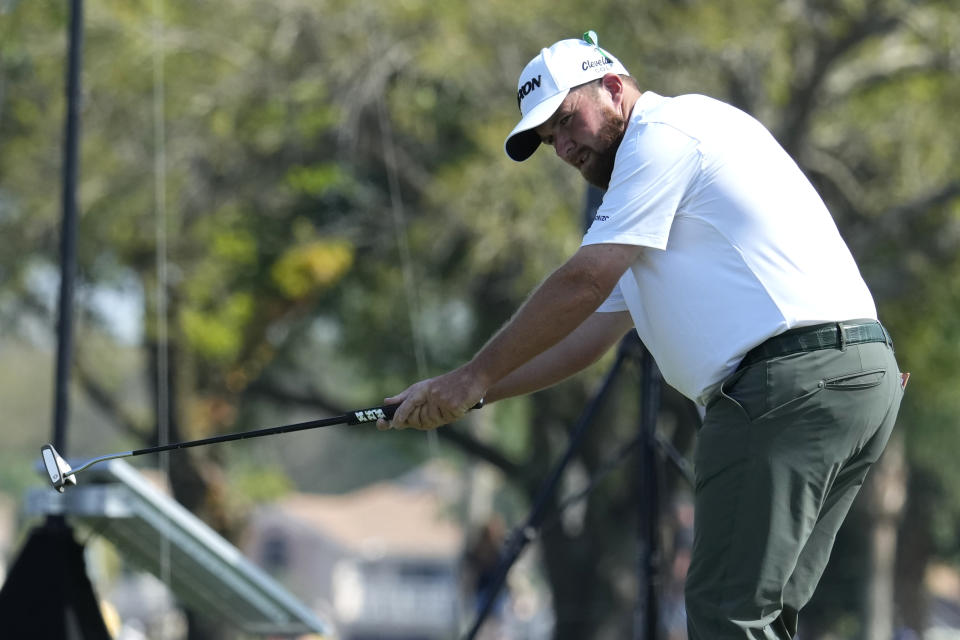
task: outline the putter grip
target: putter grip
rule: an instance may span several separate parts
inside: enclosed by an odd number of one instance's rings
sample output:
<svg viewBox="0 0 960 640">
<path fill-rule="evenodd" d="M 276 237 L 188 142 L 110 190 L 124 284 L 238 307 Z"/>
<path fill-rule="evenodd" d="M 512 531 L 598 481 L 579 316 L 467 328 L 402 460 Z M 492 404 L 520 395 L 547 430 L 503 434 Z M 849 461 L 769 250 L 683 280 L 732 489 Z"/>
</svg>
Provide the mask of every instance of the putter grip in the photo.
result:
<svg viewBox="0 0 960 640">
<path fill-rule="evenodd" d="M 387 405 L 354 411 L 349 417 L 346 423 L 352 425 L 375 422 L 381 418 L 388 420 L 392 419 L 397 409 L 400 405 L 397 404 L 393 405 Z M 470 409 L 475 410 L 482 408 L 484 404 L 483 398 L 478 403 Z"/>
</svg>

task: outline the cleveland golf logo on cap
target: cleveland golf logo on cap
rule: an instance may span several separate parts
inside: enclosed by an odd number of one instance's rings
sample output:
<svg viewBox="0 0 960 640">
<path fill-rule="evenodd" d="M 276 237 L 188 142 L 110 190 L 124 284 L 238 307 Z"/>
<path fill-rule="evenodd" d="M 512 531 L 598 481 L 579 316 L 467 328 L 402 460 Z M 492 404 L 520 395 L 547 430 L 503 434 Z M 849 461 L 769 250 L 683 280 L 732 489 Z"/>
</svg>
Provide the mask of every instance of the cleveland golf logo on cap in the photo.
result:
<svg viewBox="0 0 960 640">
<path fill-rule="evenodd" d="M 605 56 L 598 60 L 588 60 L 583 62 L 581 67 L 583 71 L 587 71 L 594 68 L 604 66 L 612 65 L 614 61 Z"/>
</svg>

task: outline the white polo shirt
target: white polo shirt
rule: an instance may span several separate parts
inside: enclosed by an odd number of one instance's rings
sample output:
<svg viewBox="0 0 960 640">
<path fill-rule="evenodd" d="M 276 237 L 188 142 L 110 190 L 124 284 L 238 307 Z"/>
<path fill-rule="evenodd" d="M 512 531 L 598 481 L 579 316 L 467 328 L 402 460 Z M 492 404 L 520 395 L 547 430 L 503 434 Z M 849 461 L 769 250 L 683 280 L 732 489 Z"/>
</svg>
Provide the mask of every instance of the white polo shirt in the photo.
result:
<svg viewBox="0 0 960 640">
<path fill-rule="evenodd" d="M 656 360 L 665 380 L 686 396 L 702 405 L 719 382 L 733 371 L 746 352 L 769 337 L 794 327 L 859 318 L 877 318 L 873 299 L 822 200 L 798 167 L 760 122 L 736 108 L 704 96 L 692 95 L 668 98 L 646 91 L 635 105 L 616 159 L 609 188 L 582 244 L 615 243 L 649 247 L 624 275 L 599 312 L 629 310 L 640 336 Z"/>
</svg>

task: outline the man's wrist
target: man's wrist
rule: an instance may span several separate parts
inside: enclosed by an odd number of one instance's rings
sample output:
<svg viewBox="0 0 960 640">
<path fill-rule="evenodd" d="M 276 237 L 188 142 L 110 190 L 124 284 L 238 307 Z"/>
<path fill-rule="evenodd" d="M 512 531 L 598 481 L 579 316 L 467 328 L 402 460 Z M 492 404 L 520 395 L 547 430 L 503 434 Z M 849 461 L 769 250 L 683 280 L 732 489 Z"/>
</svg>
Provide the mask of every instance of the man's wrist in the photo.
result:
<svg viewBox="0 0 960 640">
<path fill-rule="evenodd" d="M 480 390 L 484 394 L 495 382 L 492 375 L 484 365 L 481 358 L 475 357 L 461 368 L 463 372 Z"/>
</svg>

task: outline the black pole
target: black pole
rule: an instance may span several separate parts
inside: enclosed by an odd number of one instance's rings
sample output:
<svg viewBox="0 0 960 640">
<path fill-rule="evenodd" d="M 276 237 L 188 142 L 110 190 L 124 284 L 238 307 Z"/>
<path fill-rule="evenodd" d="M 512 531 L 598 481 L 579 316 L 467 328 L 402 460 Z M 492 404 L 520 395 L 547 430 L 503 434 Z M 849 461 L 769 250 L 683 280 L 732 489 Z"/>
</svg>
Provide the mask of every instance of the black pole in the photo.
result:
<svg viewBox="0 0 960 640">
<path fill-rule="evenodd" d="M 564 454 L 554 467 L 549 477 L 539 489 L 525 523 L 514 531 L 508 538 L 503 548 L 492 583 L 488 586 L 476 615 L 474 622 L 466 634 L 462 636 L 463 640 L 474 640 L 492 609 L 502 588 L 510 569 L 529 543 L 536 538 L 564 472 L 574 456 L 578 451 L 595 416 L 611 390 L 619 370 L 629 354 L 630 344 L 629 336 L 621 341 L 616 358 L 597 391 L 579 418 L 572 432 Z"/>
<path fill-rule="evenodd" d="M 62 453 L 66 453 L 66 435 L 69 410 L 69 379 L 73 342 L 73 313 L 74 285 L 76 268 L 77 202 L 76 192 L 78 164 L 83 25 L 83 0 L 71 0 L 66 85 L 67 100 L 64 141 L 62 206 L 63 212 L 60 247 L 61 269 L 57 327 L 58 339 L 55 386 L 53 437 L 54 446 Z"/>
<path fill-rule="evenodd" d="M 650 352 L 643 346 L 641 366 L 642 375 L 641 400 L 641 433 L 642 441 L 637 468 L 638 511 L 637 550 L 637 567 L 638 593 L 634 618 L 634 640 L 656 640 L 658 625 L 657 587 L 659 581 L 658 568 L 658 523 L 659 519 L 656 424 L 660 406 L 660 373 Z"/>
</svg>

